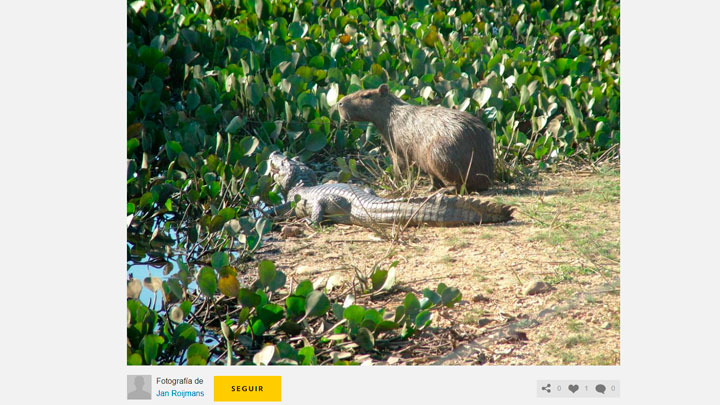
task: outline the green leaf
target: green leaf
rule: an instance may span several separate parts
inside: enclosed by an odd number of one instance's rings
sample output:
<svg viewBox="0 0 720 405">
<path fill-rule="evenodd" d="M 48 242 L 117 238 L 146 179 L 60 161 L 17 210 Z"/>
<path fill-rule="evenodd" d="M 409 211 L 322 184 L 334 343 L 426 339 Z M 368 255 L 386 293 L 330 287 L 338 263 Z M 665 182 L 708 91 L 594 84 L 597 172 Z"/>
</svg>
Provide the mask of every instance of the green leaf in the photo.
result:
<svg viewBox="0 0 720 405">
<path fill-rule="evenodd" d="M 264 260 L 259 263 L 258 267 L 259 271 L 259 280 L 263 287 L 268 288 L 276 276 L 276 272 L 274 263 L 268 260 Z"/>
<path fill-rule="evenodd" d="M 281 359 L 298 360 L 297 352 L 290 344 L 283 342 L 277 342 L 276 348 L 278 352 Z"/>
<path fill-rule="evenodd" d="M 310 346 L 306 346 L 298 350 L 299 364 L 304 365 L 317 365 L 317 359 L 315 355 L 314 347 Z"/>
<path fill-rule="evenodd" d="M 317 55 L 312 58 L 311 58 L 309 62 L 308 65 L 317 69 L 324 69 L 325 59 L 322 55 Z"/>
<path fill-rule="evenodd" d="M 180 143 L 176 141 L 168 141 L 166 144 L 166 148 L 168 156 L 168 159 L 173 160 L 183 151 L 183 149 Z"/>
<path fill-rule="evenodd" d="M 130 155 L 136 148 L 140 146 L 140 141 L 136 138 L 132 138 L 127 141 L 127 154 Z"/>
<path fill-rule="evenodd" d="M 431 301 L 433 305 L 436 305 L 442 302 L 442 300 L 441 296 L 437 293 L 427 288 L 423 290 L 423 296 L 429 299 L 430 303 Z"/>
<path fill-rule="evenodd" d="M 278 45 L 271 48 L 270 53 L 270 67 L 273 68 L 277 67 L 281 62 L 291 61 L 292 57 L 292 53 L 290 49 L 283 45 Z"/>
<path fill-rule="evenodd" d="M 375 328 L 375 333 L 379 333 L 400 328 L 400 326 L 398 323 L 386 320 L 383 320 L 378 323 L 377 324 Z"/>
<path fill-rule="evenodd" d="M 211 298 L 216 291 L 217 287 L 217 283 L 216 274 L 214 269 L 206 266 L 201 269 L 198 274 L 197 278 L 197 282 L 199 287 L 201 291 L 206 297 Z"/>
<path fill-rule="evenodd" d="M 229 257 L 227 253 L 223 252 L 214 252 L 211 259 L 212 266 L 214 269 L 218 269 L 218 270 L 224 266 L 228 266 L 229 264 Z"/>
<path fill-rule="evenodd" d="M 214 110 L 211 105 L 206 104 L 202 104 L 204 105 L 199 106 L 195 112 L 195 116 L 201 121 L 209 124 L 213 124 L 216 122 L 216 118 Z"/>
<path fill-rule="evenodd" d="M 405 315 L 405 311 L 404 306 L 401 305 L 396 308 L 394 320 L 395 322 L 399 322 Z"/>
<path fill-rule="evenodd" d="M 319 132 L 314 132 L 309 135 L 306 139 L 305 145 L 305 149 L 311 152 L 315 152 L 319 151 L 324 148 L 327 143 L 327 138 L 323 133 Z"/>
<path fill-rule="evenodd" d="M 570 98 L 565 98 L 565 107 L 570 119 L 570 121 L 576 131 L 577 131 L 581 118 L 581 114 Z"/>
<path fill-rule="evenodd" d="M 365 314 L 365 310 L 362 306 L 356 305 L 352 305 L 346 308 L 345 307 L 343 314 L 343 318 L 353 323 L 360 324 L 364 318 Z"/>
<path fill-rule="evenodd" d="M 283 287 L 285 284 L 287 280 L 285 273 L 281 271 L 276 271 L 276 275 L 275 276 L 268 286 L 269 291 L 275 291 Z"/>
<path fill-rule="evenodd" d="M 285 301 L 288 317 L 295 318 L 300 316 L 305 313 L 305 298 L 299 296 L 294 295 L 287 297 Z"/>
<path fill-rule="evenodd" d="M 564 58 L 559 58 L 555 60 L 555 64 L 558 69 L 558 73 L 561 74 L 561 75 L 565 73 L 566 69 L 570 66 L 572 62 L 570 59 Z"/>
<path fill-rule="evenodd" d="M 303 297 L 307 297 L 307 295 L 313 291 L 313 286 L 311 281 L 307 280 L 302 280 L 297 286 L 295 290 L 294 295 L 300 296 Z"/>
<path fill-rule="evenodd" d="M 388 270 L 382 270 L 378 269 L 372 273 L 371 278 L 372 287 L 373 291 L 380 289 L 384 283 L 386 279 L 388 274 Z"/>
<path fill-rule="evenodd" d="M 198 94 L 193 92 L 189 94 L 188 95 L 186 101 L 187 110 L 191 112 L 197 108 L 200 102 L 200 98 Z"/>
<path fill-rule="evenodd" d="M 425 7 L 429 4 L 428 0 L 414 0 L 413 3 L 414 7 L 421 15 L 424 10 Z"/>
<path fill-rule="evenodd" d="M 153 92 L 144 93 L 140 96 L 139 103 L 141 109 L 144 114 L 147 115 L 155 113 L 159 111 L 161 106 L 160 96 Z"/>
<path fill-rule="evenodd" d="M 187 153 L 184 151 L 178 155 L 177 160 L 178 164 L 184 169 L 189 170 L 193 170 L 194 168 L 194 164 Z"/>
<path fill-rule="evenodd" d="M 248 318 L 250 313 L 250 309 L 247 307 L 243 307 L 238 315 L 237 323 L 239 324 L 243 324 Z"/>
<path fill-rule="evenodd" d="M 551 87 L 554 83 L 556 81 L 556 77 L 554 69 L 550 66 L 542 66 L 541 69 L 541 74 L 544 82 L 546 86 Z"/>
<path fill-rule="evenodd" d="M 306 317 L 315 317 L 320 316 L 324 314 L 329 310 L 330 306 L 330 302 L 326 295 L 319 291 L 314 291 L 307 295 L 305 308 L 306 312 Z"/>
<path fill-rule="evenodd" d="M 443 290 L 441 294 L 443 306 L 444 305 L 448 307 L 452 307 L 455 303 L 459 302 L 462 297 L 461 293 L 457 288 L 453 287 L 448 287 Z"/>
<path fill-rule="evenodd" d="M 369 329 L 363 327 L 359 329 L 355 341 L 356 343 L 365 350 L 368 351 L 373 349 L 375 342 L 374 337 L 372 333 Z"/>
<path fill-rule="evenodd" d="M 162 59 L 163 55 L 161 51 L 153 47 L 144 45 L 139 48 L 138 55 L 140 59 L 148 68 L 152 68 Z"/>
<path fill-rule="evenodd" d="M 288 30 L 292 38 L 296 39 L 301 38 L 307 34 L 308 30 L 308 25 L 305 23 L 296 21 L 289 24 Z"/>
<path fill-rule="evenodd" d="M 143 339 L 141 343 L 141 347 L 143 348 L 143 355 L 145 364 L 151 364 L 156 359 L 158 352 L 159 346 L 163 341 L 162 337 L 154 335 L 146 335 Z"/>
<path fill-rule="evenodd" d="M 408 319 L 414 319 L 420 310 L 420 305 L 419 301 L 413 293 L 408 293 L 405 297 L 403 304 L 405 311 L 407 315 Z"/>
<path fill-rule="evenodd" d="M 367 309 L 364 314 L 363 318 L 364 322 L 366 320 L 372 321 L 375 325 L 379 323 L 383 320 L 381 315 L 377 310 L 373 309 Z"/>
<path fill-rule="evenodd" d="M 258 318 L 254 318 L 251 323 L 251 327 L 253 335 L 257 338 L 263 335 L 266 330 L 264 323 Z"/>
<path fill-rule="evenodd" d="M 262 321 L 266 328 L 269 329 L 272 325 L 278 321 L 283 318 L 284 310 L 281 306 L 274 304 L 269 303 L 257 308 L 258 316 Z"/>
<path fill-rule="evenodd" d="M 424 328 L 430 324 L 432 316 L 429 310 L 426 310 L 419 312 L 415 319 L 415 324 L 419 330 L 423 329 Z"/>
<path fill-rule="evenodd" d="M 257 82 L 253 82 L 248 85 L 247 90 L 246 89 L 250 102 L 255 106 L 257 106 L 263 98 L 263 89 Z"/>
<path fill-rule="evenodd" d="M 480 108 L 482 108 L 490 99 L 491 94 L 492 96 L 492 89 L 489 87 L 483 87 L 483 88 L 475 90 L 473 94 L 473 99 L 478 103 Z"/>
<path fill-rule="evenodd" d="M 173 334 L 173 338 L 172 342 L 177 346 L 179 350 L 184 350 L 196 341 L 197 337 L 197 332 L 190 324 L 184 323 L 177 326 Z"/>
<path fill-rule="evenodd" d="M 291 336 L 296 336 L 300 334 L 304 330 L 303 326 L 291 320 L 287 320 L 281 324 L 281 325 L 278 329 L 282 331 Z"/>
<path fill-rule="evenodd" d="M 297 97 L 297 104 L 298 108 L 303 108 L 301 107 L 308 106 L 312 108 L 312 109 L 316 109 L 318 105 L 318 100 L 316 96 L 310 92 L 306 91 Z"/>
<path fill-rule="evenodd" d="M 188 356 L 187 361 L 187 365 L 192 366 L 202 366 L 207 365 L 207 360 L 202 358 L 203 357 L 195 356 Z"/>
<path fill-rule="evenodd" d="M 138 353 L 133 353 L 127 357 L 127 365 L 132 365 L 130 366 L 138 365 L 142 365 L 143 361 L 142 360 L 142 356 Z"/>
<path fill-rule="evenodd" d="M 190 315 L 192 307 L 192 303 L 189 301 L 184 301 L 184 302 L 180 304 L 180 309 L 182 309 L 184 316 L 186 316 Z"/>
<path fill-rule="evenodd" d="M 199 358 L 199 359 L 203 360 L 203 364 L 207 364 L 207 361 L 210 355 L 209 348 L 205 344 L 201 343 L 194 343 L 188 347 L 187 351 L 187 355 L 188 359 L 195 357 Z"/>
<path fill-rule="evenodd" d="M 369 89 L 375 89 L 379 87 L 386 82 L 384 78 L 377 75 L 369 75 L 363 79 L 363 82 L 364 88 Z"/>
<path fill-rule="evenodd" d="M 245 126 L 246 122 L 246 121 L 245 117 L 234 116 L 232 119 L 228 124 L 225 130 L 227 132 L 232 134 L 236 134 L 239 129 Z"/>
<path fill-rule="evenodd" d="M 261 298 L 258 294 L 251 290 L 245 288 L 241 288 L 238 292 L 238 297 L 239 301 L 243 307 L 249 308 L 253 308 L 258 306 L 261 302 Z"/>
<path fill-rule="evenodd" d="M 521 94 L 520 101 L 520 105 L 524 105 L 528 101 L 530 97 L 530 93 L 527 85 L 522 85 L 520 93 Z"/>
</svg>

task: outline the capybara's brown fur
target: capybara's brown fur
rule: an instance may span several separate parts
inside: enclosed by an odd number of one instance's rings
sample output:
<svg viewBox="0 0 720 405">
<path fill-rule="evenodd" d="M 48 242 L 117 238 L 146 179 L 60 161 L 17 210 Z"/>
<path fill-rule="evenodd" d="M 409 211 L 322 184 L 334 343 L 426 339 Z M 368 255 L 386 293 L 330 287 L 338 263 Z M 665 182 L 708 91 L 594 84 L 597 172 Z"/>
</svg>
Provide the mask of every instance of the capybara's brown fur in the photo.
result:
<svg viewBox="0 0 720 405">
<path fill-rule="evenodd" d="M 402 173 L 409 165 L 416 164 L 421 170 L 430 175 L 435 187 L 454 186 L 459 189 L 464 183 L 467 191 L 480 191 L 488 189 L 492 184 L 494 172 L 493 138 L 480 119 L 468 113 L 443 107 L 413 106 L 390 93 L 387 85 L 383 84 L 377 89 L 357 91 L 342 98 L 338 104 L 341 119 L 351 121 L 368 121 L 374 124 L 389 148 L 396 175 Z"/>
</svg>

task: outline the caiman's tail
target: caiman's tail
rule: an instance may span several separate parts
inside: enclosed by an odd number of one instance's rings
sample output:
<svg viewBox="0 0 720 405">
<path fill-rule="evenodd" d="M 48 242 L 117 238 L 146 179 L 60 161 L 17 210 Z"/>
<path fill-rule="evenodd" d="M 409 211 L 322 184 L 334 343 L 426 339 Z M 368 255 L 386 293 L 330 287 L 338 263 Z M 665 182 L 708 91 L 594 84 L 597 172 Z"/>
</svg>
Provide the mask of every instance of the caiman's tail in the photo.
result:
<svg viewBox="0 0 720 405">
<path fill-rule="evenodd" d="M 425 224 L 433 226 L 458 226 L 470 224 L 497 223 L 511 221 L 514 208 L 506 205 L 464 197 L 438 195 L 431 197 L 416 197 L 408 199 L 392 199 L 379 205 L 383 207 L 380 212 L 373 212 L 373 217 L 383 223 L 392 222 L 401 225 L 416 225 Z"/>
</svg>

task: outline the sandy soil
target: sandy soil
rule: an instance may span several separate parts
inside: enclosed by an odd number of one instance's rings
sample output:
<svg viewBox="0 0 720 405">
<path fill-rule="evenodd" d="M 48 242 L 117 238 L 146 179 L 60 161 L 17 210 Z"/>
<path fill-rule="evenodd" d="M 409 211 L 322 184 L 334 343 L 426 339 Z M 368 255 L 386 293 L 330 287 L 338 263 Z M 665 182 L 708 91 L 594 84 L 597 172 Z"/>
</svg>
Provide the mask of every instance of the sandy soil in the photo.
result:
<svg viewBox="0 0 720 405">
<path fill-rule="evenodd" d="M 405 229 L 389 228 L 380 233 L 362 227 L 339 225 L 312 227 L 296 219 L 285 225 L 285 233 L 274 232 L 258 254 L 257 259 L 270 259 L 295 283 L 308 278 L 320 287 L 330 279 L 332 296 L 342 301 L 358 282 L 358 275 L 367 275 L 376 266 L 385 269 L 396 260 L 396 287 L 388 293 L 375 296 L 361 294 L 355 289 L 357 302 L 367 307 L 395 309 L 410 290 L 420 297 L 424 288 L 435 290 L 439 282 L 458 288 L 464 297 L 455 307 L 434 312 L 432 325 L 419 336 L 393 349 L 371 356 L 375 364 L 468 364 L 537 365 L 578 364 L 582 365 L 619 364 L 620 342 L 619 245 L 619 169 L 617 165 L 591 169 L 569 170 L 541 175 L 533 184 L 519 187 L 509 186 L 476 197 L 516 206 L 515 219 L 507 224 L 448 228 L 422 227 Z M 526 290 L 539 281 L 541 292 L 531 294 Z M 300 233 L 296 236 L 286 236 L 294 229 Z"/>
</svg>

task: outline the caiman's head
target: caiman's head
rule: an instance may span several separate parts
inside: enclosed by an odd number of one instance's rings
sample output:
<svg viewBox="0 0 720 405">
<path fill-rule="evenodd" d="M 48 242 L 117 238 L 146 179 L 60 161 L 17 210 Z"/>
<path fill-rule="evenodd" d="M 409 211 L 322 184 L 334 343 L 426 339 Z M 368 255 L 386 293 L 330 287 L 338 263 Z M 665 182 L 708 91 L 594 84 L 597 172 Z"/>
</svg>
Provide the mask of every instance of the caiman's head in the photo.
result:
<svg viewBox="0 0 720 405">
<path fill-rule="evenodd" d="M 273 179 L 280 187 L 285 195 L 293 188 L 299 186 L 313 186 L 317 184 L 317 180 L 313 170 L 295 158 L 289 159 L 280 152 L 275 151 L 271 153 L 268 159 L 270 174 Z"/>
</svg>

